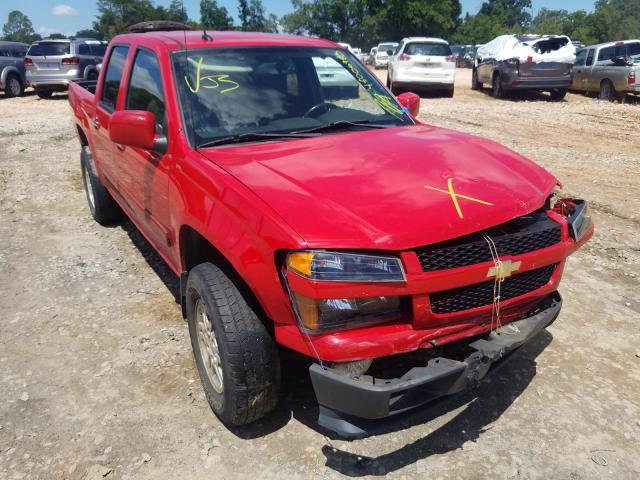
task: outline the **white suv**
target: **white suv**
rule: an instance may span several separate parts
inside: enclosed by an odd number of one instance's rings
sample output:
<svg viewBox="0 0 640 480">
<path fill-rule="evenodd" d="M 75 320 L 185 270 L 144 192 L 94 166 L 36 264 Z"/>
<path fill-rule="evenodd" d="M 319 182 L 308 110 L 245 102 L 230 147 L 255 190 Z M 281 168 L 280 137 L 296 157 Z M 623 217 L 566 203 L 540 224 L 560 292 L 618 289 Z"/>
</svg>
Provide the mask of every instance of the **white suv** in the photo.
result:
<svg viewBox="0 0 640 480">
<path fill-rule="evenodd" d="M 402 40 L 394 55 L 389 61 L 387 81 L 388 88 L 395 94 L 402 89 L 442 90 L 446 92 L 446 96 L 453 97 L 456 66 L 456 59 L 451 50 L 447 41 L 438 38 L 420 37 L 410 37 Z"/>
</svg>

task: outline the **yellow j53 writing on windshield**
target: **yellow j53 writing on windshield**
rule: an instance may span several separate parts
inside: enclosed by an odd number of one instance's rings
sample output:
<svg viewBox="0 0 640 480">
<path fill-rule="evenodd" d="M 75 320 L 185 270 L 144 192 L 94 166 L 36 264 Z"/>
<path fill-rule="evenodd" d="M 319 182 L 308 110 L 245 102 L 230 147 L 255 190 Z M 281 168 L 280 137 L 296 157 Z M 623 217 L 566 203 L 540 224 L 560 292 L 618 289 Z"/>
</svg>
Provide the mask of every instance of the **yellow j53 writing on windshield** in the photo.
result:
<svg viewBox="0 0 640 480">
<path fill-rule="evenodd" d="M 202 87 L 202 89 L 218 89 L 219 93 L 224 94 L 238 89 L 241 86 L 233 80 L 229 79 L 229 75 L 225 74 L 209 75 L 202 75 L 201 70 L 203 59 L 202 57 L 198 59 L 196 71 L 195 85 L 193 87 L 186 74 L 184 78 L 189 90 L 193 93 L 198 93 Z"/>
</svg>

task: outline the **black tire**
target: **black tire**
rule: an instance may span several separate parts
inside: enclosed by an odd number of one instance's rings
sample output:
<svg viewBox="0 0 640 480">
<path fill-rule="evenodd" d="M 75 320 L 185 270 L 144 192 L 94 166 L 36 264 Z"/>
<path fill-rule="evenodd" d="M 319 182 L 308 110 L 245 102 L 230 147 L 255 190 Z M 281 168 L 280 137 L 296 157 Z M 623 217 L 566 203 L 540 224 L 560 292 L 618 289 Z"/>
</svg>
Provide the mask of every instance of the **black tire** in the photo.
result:
<svg viewBox="0 0 640 480">
<path fill-rule="evenodd" d="M 472 74 L 471 89 L 476 91 L 481 89 L 482 85 L 479 83 L 477 75 L 477 69 L 474 67 L 472 70 Z"/>
<path fill-rule="evenodd" d="M 38 97 L 42 99 L 46 99 L 51 98 L 53 94 L 53 89 L 37 88 L 36 87 L 35 92 Z"/>
<path fill-rule="evenodd" d="M 92 216 L 97 223 L 104 226 L 112 225 L 118 222 L 122 218 L 123 213 L 108 191 L 101 183 L 97 174 L 93 160 L 88 146 L 83 146 L 81 153 L 81 169 L 84 187 L 88 205 Z"/>
<path fill-rule="evenodd" d="M 93 70 L 89 72 L 87 76 L 87 80 L 92 81 L 97 80 L 98 78 L 98 72 L 94 70 Z"/>
<path fill-rule="evenodd" d="M 453 98 L 454 96 L 454 88 L 452 88 L 446 91 L 444 96 L 447 98 Z"/>
<path fill-rule="evenodd" d="M 601 82 L 599 94 L 598 98 L 601 100 L 612 101 L 610 102 L 617 100 L 617 93 L 613 84 L 610 80 L 606 79 Z"/>
<path fill-rule="evenodd" d="M 231 280 L 216 266 L 210 263 L 203 263 L 193 268 L 189 273 L 186 290 L 186 312 L 192 346 L 196 363 L 206 397 L 214 413 L 228 426 L 240 426 L 256 421 L 271 411 L 277 403 L 280 380 L 280 364 L 276 345 L 263 324 Z M 221 380 L 207 372 L 206 359 L 212 359 L 211 349 L 204 345 L 205 355 L 201 350 L 201 338 L 216 343 L 217 362 L 209 363 L 209 370 L 221 371 Z M 206 314 L 206 321 L 200 321 L 203 310 Z M 208 331 L 210 338 L 198 333 Z M 218 385 L 218 391 L 213 385 Z"/>
<path fill-rule="evenodd" d="M 503 89 L 501 77 L 499 73 L 498 73 L 493 76 L 492 87 L 492 96 L 497 99 L 501 99 L 504 98 L 504 91 Z"/>
<path fill-rule="evenodd" d="M 564 99 L 566 97 L 567 93 L 567 89 L 552 89 L 550 92 L 550 96 L 552 100 L 556 101 L 560 101 Z"/>
<path fill-rule="evenodd" d="M 24 91 L 24 86 L 20 79 L 17 75 L 13 74 L 9 74 L 6 79 L 5 90 L 4 92 L 6 97 L 9 98 L 17 97 L 22 95 Z"/>
<path fill-rule="evenodd" d="M 388 72 L 387 76 L 386 85 L 388 89 L 391 89 L 391 86 L 390 75 Z"/>
</svg>

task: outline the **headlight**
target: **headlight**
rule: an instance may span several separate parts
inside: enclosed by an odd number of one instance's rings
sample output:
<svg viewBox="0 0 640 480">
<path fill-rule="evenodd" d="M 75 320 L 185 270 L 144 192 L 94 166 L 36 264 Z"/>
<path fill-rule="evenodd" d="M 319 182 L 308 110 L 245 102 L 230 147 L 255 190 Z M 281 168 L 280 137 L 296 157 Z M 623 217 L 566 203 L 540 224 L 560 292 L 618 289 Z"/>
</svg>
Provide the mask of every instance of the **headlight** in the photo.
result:
<svg viewBox="0 0 640 480">
<path fill-rule="evenodd" d="M 287 268 L 308 279 L 319 281 L 355 282 L 401 282 L 406 280 L 404 271 L 400 259 L 395 257 L 320 251 L 302 251 L 290 253 L 287 258 Z"/>
<path fill-rule="evenodd" d="M 317 333 L 359 327 L 401 319 L 402 315 L 401 297 L 388 297 L 329 299 L 312 299 L 293 292 L 293 298 L 298 315 L 305 329 L 311 333 Z"/>
</svg>

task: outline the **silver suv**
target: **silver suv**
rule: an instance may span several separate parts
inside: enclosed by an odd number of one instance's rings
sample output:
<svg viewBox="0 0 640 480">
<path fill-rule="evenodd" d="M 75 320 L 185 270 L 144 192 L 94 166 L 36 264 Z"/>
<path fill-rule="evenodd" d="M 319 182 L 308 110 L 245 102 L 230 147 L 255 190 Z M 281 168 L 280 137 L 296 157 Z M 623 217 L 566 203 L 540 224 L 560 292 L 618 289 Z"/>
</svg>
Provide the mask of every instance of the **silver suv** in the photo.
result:
<svg viewBox="0 0 640 480">
<path fill-rule="evenodd" d="M 4 41 L 0 41 L 0 90 L 3 90 L 6 97 L 14 97 L 22 94 L 26 85 L 25 74 L 25 69 L 23 63 L 23 59 L 29 47 L 27 44 L 15 42 Z"/>
<path fill-rule="evenodd" d="M 101 63 L 107 46 L 106 42 L 90 39 L 75 38 L 77 39 L 49 40 L 38 41 L 31 45 L 24 60 L 27 82 L 33 87 L 40 98 L 49 98 L 56 91 L 63 91 L 67 89 L 70 82 L 78 79 L 89 80 L 98 79 L 98 67 Z"/>
</svg>

